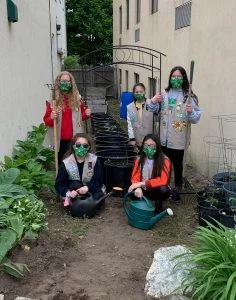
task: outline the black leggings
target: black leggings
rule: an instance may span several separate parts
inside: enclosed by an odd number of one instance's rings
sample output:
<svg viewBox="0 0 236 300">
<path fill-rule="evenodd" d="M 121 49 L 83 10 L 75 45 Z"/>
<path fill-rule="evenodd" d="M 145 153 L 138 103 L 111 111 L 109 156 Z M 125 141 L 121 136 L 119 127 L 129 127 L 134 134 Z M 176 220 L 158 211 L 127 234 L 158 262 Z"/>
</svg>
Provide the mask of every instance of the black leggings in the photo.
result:
<svg viewBox="0 0 236 300">
<path fill-rule="evenodd" d="M 60 149 L 58 153 L 58 161 L 59 165 L 62 163 L 63 157 L 69 148 L 70 142 L 72 140 L 60 140 Z"/>
<path fill-rule="evenodd" d="M 182 187 L 183 179 L 183 166 L 184 150 L 180 150 L 172 149 L 165 147 L 162 146 L 162 150 L 164 154 L 168 157 L 173 164 L 174 172 L 174 174 L 175 186 L 180 188 Z"/>
<path fill-rule="evenodd" d="M 156 209 L 158 210 L 162 210 L 162 202 L 169 198 L 170 194 L 170 190 L 169 186 L 165 185 L 166 186 L 163 186 L 151 189 L 143 190 L 143 195 L 149 199 L 155 202 Z"/>
</svg>

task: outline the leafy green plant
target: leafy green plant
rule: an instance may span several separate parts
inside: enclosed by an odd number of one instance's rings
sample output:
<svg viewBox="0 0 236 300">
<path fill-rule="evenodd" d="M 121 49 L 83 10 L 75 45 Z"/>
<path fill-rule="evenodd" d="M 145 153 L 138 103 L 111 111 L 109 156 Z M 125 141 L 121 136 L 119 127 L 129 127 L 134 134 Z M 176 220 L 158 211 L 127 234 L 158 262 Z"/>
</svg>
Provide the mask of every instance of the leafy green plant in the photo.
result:
<svg viewBox="0 0 236 300">
<path fill-rule="evenodd" d="M 77 55 L 70 55 L 64 58 L 64 66 L 65 68 L 69 68 L 73 67 L 78 66 L 78 61 L 79 59 Z"/>
<path fill-rule="evenodd" d="M 207 223 L 209 228 L 199 227 L 194 236 L 197 244 L 191 248 L 192 256 L 186 256 L 186 262 L 182 263 L 182 267 L 187 269 L 189 273 L 185 280 L 183 282 L 183 288 L 192 290 L 192 299 L 203 300 L 234 300 L 236 296 L 236 231 L 227 228 L 218 222 L 216 227 L 208 222 Z M 192 265 L 193 267 L 187 267 L 187 265 Z M 185 256 L 184 254 L 180 256 Z"/>
</svg>

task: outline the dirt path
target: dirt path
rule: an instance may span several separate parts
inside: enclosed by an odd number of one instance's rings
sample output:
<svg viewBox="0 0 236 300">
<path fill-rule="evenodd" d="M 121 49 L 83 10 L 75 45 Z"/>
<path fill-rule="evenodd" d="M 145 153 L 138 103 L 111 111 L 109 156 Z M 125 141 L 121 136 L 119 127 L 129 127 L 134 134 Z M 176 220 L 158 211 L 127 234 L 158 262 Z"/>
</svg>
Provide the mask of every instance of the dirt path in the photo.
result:
<svg viewBox="0 0 236 300">
<path fill-rule="evenodd" d="M 122 198 L 108 198 L 105 206 L 94 219 L 87 220 L 73 219 L 65 213 L 59 204 L 51 201 L 49 205 L 49 230 L 41 235 L 39 239 L 33 243 L 30 251 L 26 252 L 19 248 L 15 250 L 11 257 L 13 261 L 25 262 L 29 266 L 31 273 L 20 280 L 15 280 L 5 274 L 0 273 L 0 292 L 7 296 L 6 300 L 11 299 L 17 295 L 40 299 L 67 300 L 79 299 L 106 300 L 140 300 L 147 299 L 144 293 L 145 277 L 152 261 L 153 252 L 161 246 L 187 243 L 191 240 L 190 236 L 196 224 L 194 207 L 196 200 L 189 198 L 184 199 L 181 204 L 170 202 L 165 205 L 172 207 L 176 216 L 163 218 L 152 230 L 144 231 L 129 227 L 122 205 Z"/>
</svg>

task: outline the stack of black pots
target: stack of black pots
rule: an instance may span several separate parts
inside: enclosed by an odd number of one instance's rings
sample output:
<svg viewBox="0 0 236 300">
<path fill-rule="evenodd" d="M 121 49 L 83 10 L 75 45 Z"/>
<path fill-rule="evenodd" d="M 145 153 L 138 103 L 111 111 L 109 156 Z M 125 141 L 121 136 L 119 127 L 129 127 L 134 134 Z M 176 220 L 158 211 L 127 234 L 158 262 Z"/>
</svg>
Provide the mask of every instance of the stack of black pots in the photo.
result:
<svg viewBox="0 0 236 300">
<path fill-rule="evenodd" d="M 133 146 L 130 145 L 128 136 L 117 122 L 111 115 L 102 113 L 97 113 L 92 115 L 92 128 L 95 138 L 96 149 L 96 153 L 103 167 L 104 181 L 108 191 L 112 191 L 113 187 L 120 187 L 126 192 L 129 186 L 130 186 L 130 182 L 133 165 L 134 160 L 137 154 L 134 150 Z"/>
</svg>

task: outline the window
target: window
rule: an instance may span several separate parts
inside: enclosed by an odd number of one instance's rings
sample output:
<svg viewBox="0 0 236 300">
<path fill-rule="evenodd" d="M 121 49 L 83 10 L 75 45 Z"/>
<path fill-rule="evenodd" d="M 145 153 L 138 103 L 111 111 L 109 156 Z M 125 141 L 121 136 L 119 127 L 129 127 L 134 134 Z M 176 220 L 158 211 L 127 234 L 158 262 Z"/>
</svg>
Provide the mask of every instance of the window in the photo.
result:
<svg viewBox="0 0 236 300">
<path fill-rule="evenodd" d="M 137 25 L 140 21 L 141 17 L 141 0 L 136 0 L 136 23 Z"/>
<path fill-rule="evenodd" d="M 157 12 L 158 10 L 158 0 L 151 0 L 151 14 L 153 14 Z"/>
<path fill-rule="evenodd" d="M 128 31 L 129 28 L 129 0 L 126 0 L 126 27 Z"/>
<path fill-rule="evenodd" d="M 152 98 L 156 93 L 156 86 L 157 82 L 156 79 L 150 77 L 148 78 L 149 86 L 149 98 Z"/>
<path fill-rule="evenodd" d="M 175 30 L 188 26 L 190 26 L 191 20 L 191 7 L 192 1 L 190 1 L 186 3 L 177 7 L 176 6 L 175 13 Z"/>
<path fill-rule="evenodd" d="M 135 30 L 135 42 L 141 41 L 140 40 L 140 29 L 139 28 Z"/>
<path fill-rule="evenodd" d="M 126 69 L 125 75 L 126 73 L 126 91 L 130 90 L 129 89 L 129 74 L 127 70 Z"/>
<path fill-rule="evenodd" d="M 119 84 L 122 84 L 122 69 L 119 69 Z"/>
<path fill-rule="evenodd" d="M 122 34 L 122 6 L 120 6 L 119 9 L 119 26 L 120 34 Z"/>
<path fill-rule="evenodd" d="M 122 38 L 120 36 L 119 41 L 119 46 L 123 45 L 122 44 Z"/>
<path fill-rule="evenodd" d="M 136 84 L 140 82 L 139 75 L 138 73 L 134 73 L 134 84 Z"/>
</svg>

